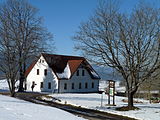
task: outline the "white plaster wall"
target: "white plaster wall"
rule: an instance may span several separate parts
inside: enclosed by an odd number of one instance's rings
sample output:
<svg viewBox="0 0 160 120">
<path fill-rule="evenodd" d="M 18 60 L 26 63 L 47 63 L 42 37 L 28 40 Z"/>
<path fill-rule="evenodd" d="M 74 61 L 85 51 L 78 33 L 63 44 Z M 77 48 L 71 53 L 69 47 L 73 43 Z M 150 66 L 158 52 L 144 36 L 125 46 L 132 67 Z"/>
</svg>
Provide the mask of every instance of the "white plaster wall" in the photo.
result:
<svg viewBox="0 0 160 120">
<path fill-rule="evenodd" d="M 97 79 L 92 79 L 90 76 L 90 75 L 87 70 L 83 68 L 79 68 L 78 71 L 79 69 L 79 76 L 76 75 L 76 71 L 70 80 L 59 80 L 60 87 L 59 90 L 60 93 L 67 92 L 74 92 L 72 93 L 77 92 L 98 92 L 99 82 L 99 80 Z M 85 76 L 82 76 L 82 70 L 86 71 L 85 72 Z M 67 83 L 67 87 L 66 91 L 64 88 L 64 84 Z M 85 88 L 85 83 L 87 82 L 88 84 L 88 88 Z M 92 88 L 92 82 L 94 82 L 94 88 Z M 72 89 L 72 83 L 74 83 L 74 89 Z M 79 89 L 79 83 L 81 83 L 81 89 Z"/>
<path fill-rule="evenodd" d="M 40 58 L 33 68 L 30 72 L 27 77 L 27 91 L 31 91 L 31 86 L 33 81 L 35 81 L 35 84 L 37 84 L 34 88 L 33 92 L 34 91 L 39 92 L 43 91 L 48 92 L 56 92 L 58 89 L 58 80 L 56 76 L 49 67 L 45 60 L 43 56 L 40 57 Z M 51 89 L 48 89 L 48 82 L 51 82 Z M 44 74 L 44 70 L 47 69 L 47 73 L 46 77 Z M 40 83 L 43 82 L 43 86 L 42 90 L 40 87 Z M 37 75 L 37 69 L 39 69 L 39 75 Z M 42 62 L 43 61 L 45 62 Z"/>
</svg>

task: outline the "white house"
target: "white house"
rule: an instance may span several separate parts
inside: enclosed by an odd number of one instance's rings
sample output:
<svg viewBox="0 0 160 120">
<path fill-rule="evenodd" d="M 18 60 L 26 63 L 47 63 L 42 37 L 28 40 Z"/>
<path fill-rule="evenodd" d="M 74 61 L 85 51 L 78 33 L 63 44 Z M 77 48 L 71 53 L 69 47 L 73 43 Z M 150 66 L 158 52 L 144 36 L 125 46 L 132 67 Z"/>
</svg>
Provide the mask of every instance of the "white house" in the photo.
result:
<svg viewBox="0 0 160 120">
<path fill-rule="evenodd" d="M 42 53 L 37 61 L 33 62 L 28 68 L 26 71 L 26 91 L 30 91 L 32 90 L 31 88 L 33 84 L 35 85 L 33 89 L 33 91 L 42 92 L 40 91 L 49 92 L 56 92 L 63 93 L 67 92 L 69 93 L 88 92 L 98 92 L 99 84 L 100 77 L 99 76 L 89 63 L 87 62 L 85 58 L 81 57 L 71 56 L 58 55 L 48 54 Z"/>
</svg>

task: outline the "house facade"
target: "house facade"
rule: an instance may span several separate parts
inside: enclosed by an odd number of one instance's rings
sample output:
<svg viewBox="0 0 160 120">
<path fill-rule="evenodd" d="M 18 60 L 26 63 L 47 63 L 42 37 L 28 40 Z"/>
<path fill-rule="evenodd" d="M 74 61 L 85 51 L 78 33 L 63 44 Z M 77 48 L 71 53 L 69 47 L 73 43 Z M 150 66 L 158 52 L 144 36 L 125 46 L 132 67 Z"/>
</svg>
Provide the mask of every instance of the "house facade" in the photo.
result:
<svg viewBox="0 0 160 120">
<path fill-rule="evenodd" d="M 82 57 L 70 56 L 59 55 L 47 54 L 42 53 L 39 58 L 39 59 L 35 61 L 30 65 L 26 71 L 26 81 L 25 85 L 26 87 L 26 91 L 33 91 L 31 90 L 38 92 L 49 92 L 68 93 L 81 93 L 94 92 L 98 92 L 99 84 L 100 77 L 99 76 L 89 63 L 88 63 L 86 59 Z"/>
</svg>

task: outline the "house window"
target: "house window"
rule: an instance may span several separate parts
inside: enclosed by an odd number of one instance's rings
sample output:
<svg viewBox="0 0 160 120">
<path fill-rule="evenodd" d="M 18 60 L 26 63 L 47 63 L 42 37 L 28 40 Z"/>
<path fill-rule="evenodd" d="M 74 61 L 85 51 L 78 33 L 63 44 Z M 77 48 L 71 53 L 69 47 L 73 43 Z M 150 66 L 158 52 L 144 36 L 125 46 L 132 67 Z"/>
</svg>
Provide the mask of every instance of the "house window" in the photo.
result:
<svg viewBox="0 0 160 120">
<path fill-rule="evenodd" d="M 92 82 L 92 88 L 94 88 L 94 82 Z"/>
<path fill-rule="evenodd" d="M 41 59 L 40 58 L 39 63 L 41 63 Z"/>
<path fill-rule="evenodd" d="M 85 83 L 85 88 L 88 88 L 88 83 Z"/>
<path fill-rule="evenodd" d="M 42 63 L 44 63 L 44 60 L 42 60 Z"/>
<path fill-rule="evenodd" d="M 64 84 L 64 88 L 66 91 L 67 87 L 67 83 Z"/>
<path fill-rule="evenodd" d="M 79 83 L 79 89 L 81 89 L 81 83 Z"/>
<path fill-rule="evenodd" d="M 51 89 L 51 82 L 49 82 L 48 85 L 48 89 Z"/>
<path fill-rule="evenodd" d="M 82 70 L 82 76 L 85 76 L 85 70 Z"/>
<path fill-rule="evenodd" d="M 44 74 L 46 77 L 47 73 L 47 69 L 44 70 Z"/>
<path fill-rule="evenodd" d="M 72 83 L 72 89 L 74 89 L 74 83 Z"/>
<path fill-rule="evenodd" d="M 39 75 L 39 69 L 37 69 L 37 75 Z"/>
<path fill-rule="evenodd" d="M 78 69 L 76 75 L 79 76 L 79 71 Z"/>
<path fill-rule="evenodd" d="M 40 83 L 40 88 L 43 88 L 43 82 Z"/>
</svg>

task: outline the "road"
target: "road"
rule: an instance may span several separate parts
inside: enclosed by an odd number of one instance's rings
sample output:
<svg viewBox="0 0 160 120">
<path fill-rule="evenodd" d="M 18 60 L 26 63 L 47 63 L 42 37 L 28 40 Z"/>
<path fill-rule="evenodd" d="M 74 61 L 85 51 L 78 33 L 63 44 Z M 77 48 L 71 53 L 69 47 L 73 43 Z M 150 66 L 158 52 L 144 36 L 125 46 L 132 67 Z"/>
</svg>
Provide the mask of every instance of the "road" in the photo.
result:
<svg viewBox="0 0 160 120">
<path fill-rule="evenodd" d="M 37 104 L 41 104 L 43 105 L 55 107 L 71 113 L 78 116 L 85 118 L 89 120 L 137 120 L 132 118 L 131 118 L 118 115 L 112 114 L 106 112 L 102 112 L 97 110 L 88 109 L 84 108 L 71 105 L 65 104 L 60 104 L 55 102 L 42 100 L 40 96 L 46 95 L 47 94 L 33 93 L 18 93 L 17 96 L 18 98 L 32 102 Z"/>
</svg>

